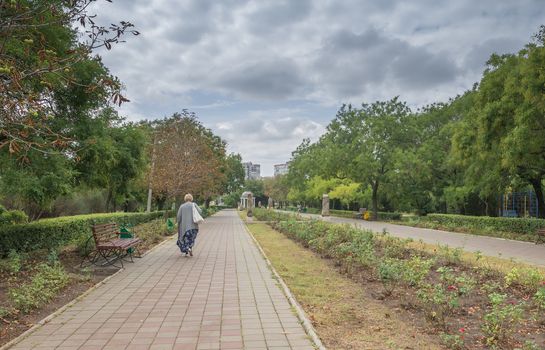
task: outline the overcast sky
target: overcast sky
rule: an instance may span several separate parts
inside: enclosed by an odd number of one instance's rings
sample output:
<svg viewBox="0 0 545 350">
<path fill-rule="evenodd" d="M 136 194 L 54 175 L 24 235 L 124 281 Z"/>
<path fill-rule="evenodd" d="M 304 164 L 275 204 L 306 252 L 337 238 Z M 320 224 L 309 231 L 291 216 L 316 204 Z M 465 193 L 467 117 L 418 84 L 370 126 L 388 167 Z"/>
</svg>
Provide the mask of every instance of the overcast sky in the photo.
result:
<svg viewBox="0 0 545 350">
<path fill-rule="evenodd" d="M 101 0 L 93 10 L 105 22 L 132 21 L 142 34 L 101 54 L 106 65 L 126 86 L 126 95 L 130 100 L 119 111 L 130 120 L 163 118 L 185 108 L 196 112 L 201 122 L 228 141 L 228 151 L 242 154 L 243 160 L 261 164 L 262 175 L 273 175 L 273 164 L 285 162 L 303 138 L 317 139 L 342 103 L 358 104 L 391 98 L 397 95 L 414 107 L 448 99 L 464 92 L 480 79 L 485 63 L 490 54 L 516 52 L 524 46 L 545 22 L 544 0 L 458 0 L 454 1 L 428 0 L 399 1 L 391 0 L 272 1 L 206 0 L 179 1 L 169 0 L 118 0 L 111 4 Z"/>
</svg>

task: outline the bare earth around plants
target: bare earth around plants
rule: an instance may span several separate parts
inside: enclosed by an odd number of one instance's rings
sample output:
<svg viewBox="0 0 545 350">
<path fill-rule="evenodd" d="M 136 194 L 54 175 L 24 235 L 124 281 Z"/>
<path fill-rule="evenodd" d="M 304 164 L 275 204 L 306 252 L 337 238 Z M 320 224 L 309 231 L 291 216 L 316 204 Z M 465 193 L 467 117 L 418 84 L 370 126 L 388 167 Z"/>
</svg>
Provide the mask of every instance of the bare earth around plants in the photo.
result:
<svg viewBox="0 0 545 350">
<path fill-rule="evenodd" d="M 264 224 L 248 224 L 249 229 L 261 245 L 277 271 L 285 281 L 311 320 L 325 346 L 329 349 L 442 349 L 438 341 L 425 334 L 401 316 L 398 310 L 389 307 L 366 294 L 360 285 L 351 279 L 339 273 L 330 261 L 321 258 L 310 250 L 306 249 Z"/>
</svg>

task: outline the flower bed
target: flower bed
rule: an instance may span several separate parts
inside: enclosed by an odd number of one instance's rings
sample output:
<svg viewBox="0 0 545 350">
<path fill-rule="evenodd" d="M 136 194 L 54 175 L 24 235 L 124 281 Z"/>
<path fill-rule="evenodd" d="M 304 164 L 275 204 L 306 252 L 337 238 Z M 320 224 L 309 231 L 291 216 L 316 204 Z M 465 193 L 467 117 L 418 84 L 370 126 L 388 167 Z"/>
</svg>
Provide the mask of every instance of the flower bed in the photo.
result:
<svg viewBox="0 0 545 350">
<path fill-rule="evenodd" d="M 538 349 L 545 345 L 545 277 L 539 270 L 525 267 L 515 268 L 507 274 L 503 274 L 492 268 L 472 266 L 461 261 L 461 250 L 439 247 L 434 255 L 412 248 L 409 241 L 382 234 L 376 234 L 347 225 L 339 225 L 318 221 L 302 222 L 283 216 L 272 221 L 271 225 L 277 230 L 327 258 L 334 259 L 344 272 L 364 281 L 363 286 L 373 283 L 382 285 L 382 294 L 376 297 L 396 303 L 397 307 L 409 310 L 427 321 L 433 332 L 439 333 L 445 345 L 452 349 L 494 348 L 499 349 Z M 266 215 L 271 220 L 271 215 L 255 210 L 255 216 Z"/>
</svg>

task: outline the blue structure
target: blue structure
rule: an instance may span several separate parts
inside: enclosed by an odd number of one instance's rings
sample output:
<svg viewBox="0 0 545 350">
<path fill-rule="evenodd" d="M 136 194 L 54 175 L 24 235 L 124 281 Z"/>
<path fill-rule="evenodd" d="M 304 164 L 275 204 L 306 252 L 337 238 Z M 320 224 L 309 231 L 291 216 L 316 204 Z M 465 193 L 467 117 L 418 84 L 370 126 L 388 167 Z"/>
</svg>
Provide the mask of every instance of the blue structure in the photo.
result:
<svg viewBox="0 0 545 350">
<path fill-rule="evenodd" d="M 499 216 L 508 217 L 538 217 L 539 211 L 537 197 L 533 191 L 527 191 L 523 192 L 514 192 L 502 195 L 500 201 Z"/>
</svg>

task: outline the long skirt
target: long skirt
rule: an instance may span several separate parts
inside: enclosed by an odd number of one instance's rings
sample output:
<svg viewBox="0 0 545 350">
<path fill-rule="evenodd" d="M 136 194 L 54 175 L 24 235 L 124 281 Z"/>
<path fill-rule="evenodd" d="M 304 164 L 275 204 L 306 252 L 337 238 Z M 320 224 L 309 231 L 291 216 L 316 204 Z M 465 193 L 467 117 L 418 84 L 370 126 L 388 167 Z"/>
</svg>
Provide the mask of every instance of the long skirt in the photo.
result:
<svg viewBox="0 0 545 350">
<path fill-rule="evenodd" d="M 192 249 L 196 239 L 196 237 L 198 233 L 198 229 L 192 229 L 188 230 L 184 233 L 179 232 L 178 237 L 177 244 L 180 249 L 182 253 L 188 253 L 190 248 L 191 249 Z"/>
</svg>

